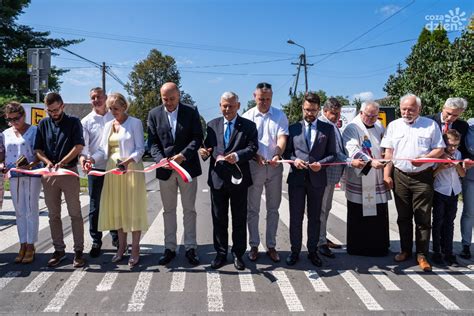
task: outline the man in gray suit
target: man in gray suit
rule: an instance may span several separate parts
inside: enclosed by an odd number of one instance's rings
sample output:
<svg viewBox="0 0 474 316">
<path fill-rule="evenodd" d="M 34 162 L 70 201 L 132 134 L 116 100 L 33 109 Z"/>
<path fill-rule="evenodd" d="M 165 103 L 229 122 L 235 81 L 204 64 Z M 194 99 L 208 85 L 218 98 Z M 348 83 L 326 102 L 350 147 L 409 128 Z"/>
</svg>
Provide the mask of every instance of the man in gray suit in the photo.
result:
<svg viewBox="0 0 474 316">
<path fill-rule="evenodd" d="M 310 92 L 305 95 L 303 107 L 303 120 L 290 126 L 287 147 L 285 151 L 285 157 L 294 161 L 287 179 L 289 197 L 290 219 L 290 232 L 291 254 L 286 258 L 287 265 L 294 265 L 298 260 L 302 245 L 302 228 L 305 206 L 305 200 L 307 200 L 307 215 L 308 219 L 307 234 L 307 241 L 308 257 L 313 265 L 321 266 L 322 262 L 317 253 L 317 246 L 320 234 L 320 219 L 322 199 L 327 182 L 326 170 L 321 164 L 328 163 L 334 161 L 336 156 L 336 141 L 333 127 L 329 124 L 316 119 L 320 109 L 320 99 L 317 94 Z"/>
<path fill-rule="evenodd" d="M 160 92 L 163 103 L 150 111 L 148 118 L 148 140 L 152 157 L 157 163 L 163 159 L 173 160 L 182 166 L 192 177 L 193 181 L 189 183 L 185 183 L 175 170 L 163 168 L 157 169 L 156 175 L 160 183 L 160 193 L 164 209 L 163 213 L 165 237 L 165 251 L 158 261 L 160 265 L 167 265 L 176 255 L 177 239 L 176 241 L 177 221 L 176 211 L 177 205 L 178 187 L 181 195 L 181 201 L 183 206 L 184 244 L 186 251 L 185 255 L 191 265 L 196 265 L 200 263 L 196 251 L 197 246 L 196 237 L 196 217 L 195 202 L 197 190 L 197 183 L 194 179 L 202 173 L 198 154 L 198 150 L 202 143 L 203 135 L 199 112 L 194 106 L 181 103 L 179 87 L 174 83 L 168 82 L 161 87 Z"/>
</svg>

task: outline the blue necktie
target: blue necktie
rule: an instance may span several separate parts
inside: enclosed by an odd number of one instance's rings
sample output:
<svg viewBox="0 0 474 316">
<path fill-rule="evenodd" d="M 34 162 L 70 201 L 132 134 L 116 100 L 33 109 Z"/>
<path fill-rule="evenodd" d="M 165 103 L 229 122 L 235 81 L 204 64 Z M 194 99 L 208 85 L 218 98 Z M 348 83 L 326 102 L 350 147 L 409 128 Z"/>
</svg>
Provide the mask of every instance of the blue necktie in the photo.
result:
<svg viewBox="0 0 474 316">
<path fill-rule="evenodd" d="M 227 127 L 224 134 L 224 141 L 225 147 L 227 147 L 230 140 L 231 132 L 231 128 L 232 122 L 226 122 Z"/>
<path fill-rule="evenodd" d="M 306 132 L 306 142 L 307 144 L 309 149 L 311 149 L 311 129 L 312 123 L 308 123 L 307 125 Z"/>
</svg>

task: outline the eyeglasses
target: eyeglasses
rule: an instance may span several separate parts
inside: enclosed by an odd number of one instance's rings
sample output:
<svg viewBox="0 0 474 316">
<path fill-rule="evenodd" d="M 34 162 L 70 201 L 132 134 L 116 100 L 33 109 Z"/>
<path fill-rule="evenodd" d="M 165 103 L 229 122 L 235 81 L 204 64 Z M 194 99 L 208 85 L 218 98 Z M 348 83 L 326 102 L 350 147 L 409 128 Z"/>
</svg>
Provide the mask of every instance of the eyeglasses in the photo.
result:
<svg viewBox="0 0 474 316">
<path fill-rule="evenodd" d="M 46 110 L 47 112 L 52 114 L 59 113 L 61 110 L 61 108 L 56 108 L 58 109 L 48 109 Z"/>
<path fill-rule="evenodd" d="M 303 108 L 304 112 L 308 113 L 310 114 L 319 112 L 319 110 L 317 109 L 307 109 Z"/>
<path fill-rule="evenodd" d="M 11 123 L 19 121 L 22 117 L 22 115 L 18 116 L 9 118 L 8 117 L 4 120 L 7 120 L 5 121 Z"/>
<path fill-rule="evenodd" d="M 458 143 L 456 144 L 447 144 L 446 146 L 449 148 L 455 148 L 459 147 L 460 144 Z"/>
<path fill-rule="evenodd" d="M 268 83 L 262 82 L 264 83 L 258 83 L 256 87 L 258 89 L 272 89 L 272 85 Z"/>
<path fill-rule="evenodd" d="M 371 119 L 378 118 L 378 114 L 374 115 L 371 115 L 364 112 L 362 112 L 367 118 Z"/>
</svg>

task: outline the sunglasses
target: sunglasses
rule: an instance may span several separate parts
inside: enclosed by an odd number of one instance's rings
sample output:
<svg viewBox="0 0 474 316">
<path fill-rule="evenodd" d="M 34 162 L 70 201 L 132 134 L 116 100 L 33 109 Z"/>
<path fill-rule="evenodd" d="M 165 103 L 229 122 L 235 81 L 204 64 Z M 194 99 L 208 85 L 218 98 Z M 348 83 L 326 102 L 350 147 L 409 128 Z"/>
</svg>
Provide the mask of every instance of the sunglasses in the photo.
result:
<svg viewBox="0 0 474 316">
<path fill-rule="evenodd" d="M 18 116 L 4 119 L 7 120 L 5 121 L 11 123 L 19 121 L 22 117 L 22 115 Z"/>
<path fill-rule="evenodd" d="M 262 82 L 264 83 L 258 83 L 256 87 L 258 89 L 272 89 L 272 85 L 268 83 Z"/>
</svg>

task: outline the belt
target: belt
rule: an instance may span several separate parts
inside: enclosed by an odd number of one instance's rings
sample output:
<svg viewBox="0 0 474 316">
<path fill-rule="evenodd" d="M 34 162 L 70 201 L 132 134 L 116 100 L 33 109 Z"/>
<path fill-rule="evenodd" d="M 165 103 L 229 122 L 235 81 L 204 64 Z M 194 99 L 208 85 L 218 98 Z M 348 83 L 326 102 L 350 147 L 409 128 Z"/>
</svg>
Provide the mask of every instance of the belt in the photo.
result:
<svg viewBox="0 0 474 316">
<path fill-rule="evenodd" d="M 422 174 L 427 172 L 432 171 L 431 167 L 418 172 L 406 172 L 401 170 L 397 168 L 396 169 L 397 171 L 405 175 L 410 176 L 414 176 Z"/>
</svg>

